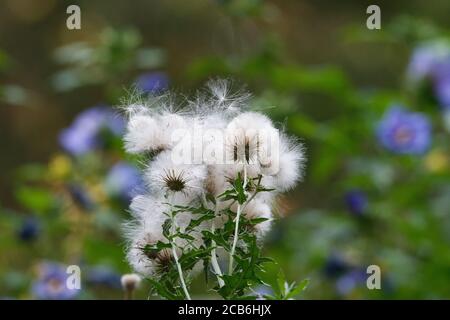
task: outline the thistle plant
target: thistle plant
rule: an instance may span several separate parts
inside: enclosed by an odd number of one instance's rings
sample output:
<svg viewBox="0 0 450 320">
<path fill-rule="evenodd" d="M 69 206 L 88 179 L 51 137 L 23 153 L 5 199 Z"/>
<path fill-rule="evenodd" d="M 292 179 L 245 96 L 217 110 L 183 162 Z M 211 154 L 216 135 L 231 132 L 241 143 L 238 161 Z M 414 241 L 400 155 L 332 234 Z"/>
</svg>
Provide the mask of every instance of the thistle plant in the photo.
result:
<svg viewBox="0 0 450 320">
<path fill-rule="evenodd" d="M 128 241 L 127 259 L 134 271 L 150 281 L 152 293 L 168 299 L 191 299 L 189 287 L 194 277 L 203 271 L 205 278 L 211 288 L 225 299 L 257 298 L 253 288 L 260 284 L 271 285 L 275 294 L 264 298 L 292 298 L 304 287 L 282 281 L 274 284 L 267 277 L 268 271 L 275 263 L 272 259 L 263 256 L 261 250 L 262 242 L 274 219 L 273 212 L 277 195 L 294 187 L 301 178 L 304 160 L 303 149 L 299 143 L 276 128 L 270 119 L 263 114 L 249 110 L 249 95 L 245 93 L 231 94 L 228 82 L 219 80 L 209 83 L 205 91 L 198 94 L 196 99 L 186 101 L 180 106 L 171 95 L 151 96 L 144 99 L 134 99 L 123 107 L 127 116 L 127 130 L 124 137 L 126 149 L 129 153 L 140 155 L 145 168 L 143 173 L 148 191 L 133 198 L 130 209 L 133 219 L 125 224 L 125 234 Z"/>
</svg>

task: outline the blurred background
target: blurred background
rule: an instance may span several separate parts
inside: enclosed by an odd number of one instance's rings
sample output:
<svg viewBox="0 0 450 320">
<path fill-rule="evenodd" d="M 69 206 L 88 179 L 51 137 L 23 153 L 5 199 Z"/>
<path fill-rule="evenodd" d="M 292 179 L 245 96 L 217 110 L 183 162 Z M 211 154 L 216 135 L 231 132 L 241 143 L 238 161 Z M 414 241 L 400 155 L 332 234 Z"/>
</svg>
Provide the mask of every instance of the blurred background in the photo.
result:
<svg viewBox="0 0 450 320">
<path fill-rule="evenodd" d="M 308 160 L 304 182 L 280 200 L 276 209 L 279 218 L 265 243 L 265 253 L 277 260 L 290 281 L 311 280 L 301 299 L 450 298 L 450 19 L 450 2 L 434 0 L 375 1 L 381 8 L 381 30 L 368 30 L 366 8 L 372 1 L 293 0 L 287 1 L 241 0 L 158 1 L 154 0 L 112 1 L 0 0 L 0 297 L 7 299 L 121 299 L 120 275 L 131 271 L 124 259 L 124 244 L 120 232 L 121 224 L 128 216 L 129 191 L 141 184 L 136 160 L 124 153 L 122 146 L 123 120 L 114 109 L 134 84 L 148 95 L 157 95 L 169 89 L 191 95 L 209 78 L 226 77 L 246 86 L 254 95 L 254 106 L 270 115 L 279 125 L 300 138 L 306 147 Z M 82 291 L 65 290 L 65 265 L 78 264 L 82 272 Z M 382 290 L 368 290 L 366 286 L 366 267 L 373 264 L 381 266 Z M 72 3 L 81 7 L 81 30 L 68 30 L 66 9 Z M 193 286 L 194 297 L 207 297 L 201 280 Z M 148 285 L 144 283 L 137 297 L 147 299 Z"/>
</svg>

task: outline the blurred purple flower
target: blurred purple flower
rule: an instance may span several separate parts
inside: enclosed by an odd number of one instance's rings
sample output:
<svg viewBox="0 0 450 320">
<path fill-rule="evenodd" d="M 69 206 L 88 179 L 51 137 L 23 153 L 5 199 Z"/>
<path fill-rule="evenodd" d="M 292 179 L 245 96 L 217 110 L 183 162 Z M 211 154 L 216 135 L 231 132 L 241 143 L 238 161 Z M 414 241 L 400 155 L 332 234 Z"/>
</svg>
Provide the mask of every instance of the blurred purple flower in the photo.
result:
<svg viewBox="0 0 450 320">
<path fill-rule="evenodd" d="M 114 196 L 117 196 L 127 201 L 130 200 L 133 195 L 144 187 L 144 185 L 139 171 L 136 167 L 131 165 L 124 162 L 119 162 L 112 167 L 109 172 L 106 178 L 105 182 L 105 186 L 108 193 Z"/>
<path fill-rule="evenodd" d="M 410 80 L 415 81 L 420 81 L 432 76 L 435 71 L 438 70 L 438 66 L 442 63 L 450 60 L 450 47 L 446 43 L 440 42 L 432 42 L 430 43 L 426 43 L 416 48 L 412 54 L 408 67 L 407 73 Z"/>
<path fill-rule="evenodd" d="M 377 130 L 377 136 L 380 143 L 387 149 L 395 153 L 402 154 L 422 154 L 427 150 L 431 142 L 431 126 L 427 117 L 420 113 L 409 112 L 398 106 L 392 106 L 385 114 L 383 118 L 378 125 Z"/>
<path fill-rule="evenodd" d="M 110 268 L 106 266 L 96 266 L 88 270 L 87 277 L 87 282 L 91 284 L 98 285 L 103 285 L 112 288 L 117 288 L 115 289 L 121 288 L 121 275 L 116 272 Z"/>
<path fill-rule="evenodd" d="M 47 262 L 39 265 L 39 278 L 33 283 L 32 288 L 32 292 L 34 296 L 38 299 L 55 300 L 66 300 L 75 298 L 79 294 L 80 290 L 74 289 L 69 289 L 66 284 L 66 282 L 68 275 L 63 265 L 57 263 Z"/>
<path fill-rule="evenodd" d="M 351 190 L 346 193 L 344 197 L 345 198 L 345 202 L 349 211 L 353 214 L 357 215 L 361 215 L 365 213 L 366 210 L 368 205 L 368 201 L 367 196 L 363 191 L 359 190 Z"/>
<path fill-rule="evenodd" d="M 18 231 L 18 236 L 22 241 L 29 242 L 34 240 L 38 237 L 40 229 L 40 227 L 37 219 L 35 218 L 26 218 L 22 223 Z"/>
<path fill-rule="evenodd" d="M 333 253 L 326 259 L 323 270 L 326 276 L 331 277 L 336 277 L 340 275 L 349 270 L 351 266 L 350 265 L 341 255 L 334 253 Z"/>
<path fill-rule="evenodd" d="M 450 46 L 448 43 L 438 42 L 433 43 L 428 43 L 416 48 L 412 55 L 408 68 L 408 77 L 411 81 L 416 82 L 425 80 L 429 81 L 436 99 L 439 104 L 444 108 L 450 108 Z"/>
<path fill-rule="evenodd" d="M 364 269 L 360 268 L 356 268 L 346 273 L 337 279 L 336 284 L 336 290 L 339 294 L 344 296 L 349 294 L 357 287 L 365 285 L 367 279 L 367 275 Z"/>
<path fill-rule="evenodd" d="M 438 69 L 435 71 L 433 79 L 433 85 L 434 93 L 438 102 L 443 108 L 450 109 L 450 59 L 445 63 L 440 65 Z"/>
<path fill-rule="evenodd" d="M 105 130 L 117 136 L 122 134 L 124 130 L 124 122 L 123 118 L 115 114 L 110 108 L 102 106 L 95 106 L 80 113 L 69 127 L 62 130 L 59 136 L 59 141 L 62 147 L 68 152 L 74 155 L 82 155 L 101 147 L 103 143 L 101 133 Z"/>
<path fill-rule="evenodd" d="M 168 89 L 169 85 L 169 79 L 166 73 L 160 72 L 151 72 L 149 73 L 145 73 L 140 75 L 136 80 L 136 84 L 137 88 L 145 93 L 159 93 Z"/>
</svg>

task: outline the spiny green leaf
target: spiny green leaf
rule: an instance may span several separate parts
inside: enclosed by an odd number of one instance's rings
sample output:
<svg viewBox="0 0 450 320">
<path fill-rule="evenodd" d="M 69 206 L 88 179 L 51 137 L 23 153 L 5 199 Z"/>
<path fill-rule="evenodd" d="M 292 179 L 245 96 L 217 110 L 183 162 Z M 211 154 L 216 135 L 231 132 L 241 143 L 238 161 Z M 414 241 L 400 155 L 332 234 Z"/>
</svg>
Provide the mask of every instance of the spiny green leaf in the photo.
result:
<svg viewBox="0 0 450 320">
<path fill-rule="evenodd" d="M 290 291 L 286 296 L 286 299 L 290 299 L 293 298 L 298 295 L 306 289 L 309 283 L 309 279 L 303 279 L 299 284 L 295 285 L 295 283 L 292 284 L 294 284 Z"/>
</svg>

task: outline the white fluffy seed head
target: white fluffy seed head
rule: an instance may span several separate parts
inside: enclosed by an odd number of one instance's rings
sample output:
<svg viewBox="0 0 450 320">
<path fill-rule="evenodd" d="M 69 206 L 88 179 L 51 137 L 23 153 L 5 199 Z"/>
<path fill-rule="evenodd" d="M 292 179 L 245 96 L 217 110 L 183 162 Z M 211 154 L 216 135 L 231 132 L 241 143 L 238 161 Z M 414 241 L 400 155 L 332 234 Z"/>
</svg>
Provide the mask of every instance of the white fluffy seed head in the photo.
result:
<svg viewBox="0 0 450 320">
<path fill-rule="evenodd" d="M 126 274 L 122 275 L 121 280 L 121 285 L 124 291 L 133 291 L 138 288 L 141 282 L 141 277 L 137 274 L 131 273 L 133 274 Z"/>
<path fill-rule="evenodd" d="M 145 178 L 150 189 L 155 194 L 161 196 L 167 195 L 174 199 L 176 204 L 186 204 L 199 197 L 204 191 L 204 184 L 207 173 L 206 165 L 177 164 L 172 161 L 172 153 L 169 151 L 164 151 L 157 156 L 150 164 L 146 170 L 145 174 Z"/>
<path fill-rule="evenodd" d="M 264 129 L 273 126 L 272 121 L 268 117 L 263 114 L 256 112 L 249 111 L 242 113 L 237 116 L 229 123 L 228 127 L 231 129 L 246 129 L 250 128 L 257 129 Z"/>
<path fill-rule="evenodd" d="M 266 235 L 269 230 L 270 230 L 273 218 L 272 219 L 272 214 L 270 206 L 264 202 L 258 199 L 254 199 L 248 203 L 244 210 L 244 214 L 246 218 L 251 220 L 261 218 L 268 219 L 255 225 L 254 224 L 254 229 L 258 237 L 260 238 Z"/>
<path fill-rule="evenodd" d="M 161 147 L 161 140 L 162 132 L 155 119 L 147 115 L 138 114 L 133 116 L 129 119 L 127 127 L 127 131 L 124 137 L 125 145 L 126 150 L 131 153 L 139 153 L 150 150 L 155 150 Z"/>
<path fill-rule="evenodd" d="M 133 216 L 142 226 L 143 230 L 142 231 L 153 235 L 158 238 L 162 237 L 162 223 L 166 220 L 170 210 L 169 205 L 165 203 L 164 199 L 159 199 L 154 197 L 150 195 L 138 195 L 131 200 L 130 209 Z M 133 231 L 135 234 L 136 230 Z"/>
<path fill-rule="evenodd" d="M 138 196 L 133 199 L 132 208 L 138 211 L 139 218 L 135 219 L 133 224 L 126 226 L 125 234 L 128 239 L 127 259 L 134 271 L 146 277 L 157 276 L 168 269 L 173 262 L 171 249 L 164 249 L 154 253 L 144 248 L 149 246 L 153 246 L 160 242 L 166 243 L 168 239 L 164 238 L 162 226 L 168 218 L 168 205 L 163 204 L 164 199 L 155 199 L 150 196 Z M 195 239 L 191 241 L 181 238 L 174 239 L 178 253 L 181 254 L 181 249 L 192 246 L 199 247 L 202 242 L 201 233 L 196 231 L 193 235 Z M 175 221 L 176 226 L 180 228 L 180 232 L 184 233 L 191 220 L 192 214 L 188 212 L 182 212 L 176 214 Z M 154 201 L 158 203 L 163 205 L 154 204 Z M 206 228 L 203 224 L 200 228 Z"/>
<path fill-rule="evenodd" d="M 126 150 L 131 153 L 139 153 L 147 151 L 164 150 L 172 148 L 187 131 L 187 122 L 183 117 L 175 113 L 165 112 L 161 114 L 155 114 L 151 115 L 147 112 L 139 112 L 130 116 L 127 127 L 127 131 L 124 138 Z"/>
<path fill-rule="evenodd" d="M 146 277 L 152 276 L 156 272 L 157 264 L 154 258 L 147 255 L 145 251 L 145 247 L 155 245 L 159 241 L 164 241 L 164 238 L 162 236 L 158 236 L 151 231 L 147 231 L 144 224 L 137 224 L 132 234 L 128 229 L 129 243 L 126 256 L 129 263 L 135 272 L 142 275 Z"/>
<path fill-rule="evenodd" d="M 227 156 L 227 160 L 233 161 L 237 163 L 253 163 L 258 161 L 258 149 L 261 143 L 260 135 L 274 129 L 272 123 L 269 118 L 259 113 L 253 112 L 245 112 L 235 117 L 228 125 L 225 132 L 225 140 Z"/>
<path fill-rule="evenodd" d="M 208 173 L 205 182 L 205 189 L 207 193 L 212 195 L 216 197 L 223 193 L 228 185 L 228 183 L 223 171 L 218 165 L 209 165 L 211 166 L 207 166 Z"/>
<path fill-rule="evenodd" d="M 305 160 L 304 152 L 301 145 L 297 143 L 290 140 L 283 136 L 281 140 L 280 147 L 279 170 L 273 176 L 273 187 L 277 189 L 277 191 L 284 192 L 294 188 L 298 181 L 302 179 Z"/>
<path fill-rule="evenodd" d="M 225 154 L 223 146 L 224 146 L 224 131 L 226 127 L 227 123 L 224 116 L 220 114 L 212 114 L 205 117 L 197 119 L 195 127 L 199 127 L 201 132 L 202 140 L 201 142 L 202 146 L 202 150 L 201 161 L 206 164 L 216 164 L 223 163 L 224 161 Z"/>
<path fill-rule="evenodd" d="M 151 195 L 138 195 L 132 199 L 130 206 L 131 212 L 135 220 L 139 223 L 138 227 L 132 225 L 128 227 L 129 238 L 133 238 L 135 234 L 141 232 L 150 234 L 159 239 L 163 237 L 162 230 L 162 226 L 165 220 L 169 218 L 170 211 L 171 209 L 167 199 L 161 198 L 157 198 Z M 189 212 L 178 212 L 175 218 L 176 223 L 182 230 L 188 226 L 191 220 L 192 216 Z"/>
<path fill-rule="evenodd" d="M 254 232 L 258 238 L 262 238 L 270 229 L 273 218 L 272 217 L 271 207 L 266 203 L 260 199 L 256 198 L 241 207 L 243 211 L 242 214 L 249 220 L 257 219 L 261 218 L 268 219 L 255 225 L 248 231 Z M 237 205 L 236 203 L 231 206 L 232 211 L 237 211 Z"/>
<path fill-rule="evenodd" d="M 162 226 L 168 218 L 168 205 L 164 204 L 163 199 L 156 199 L 147 195 L 140 195 L 133 198 L 130 208 L 135 219 L 130 223 L 126 224 L 124 229 L 128 244 L 128 247 L 126 256 L 129 263 L 134 271 L 146 277 L 153 275 L 158 267 L 158 261 L 154 261 L 156 257 L 152 257 L 146 254 L 145 247 L 154 245 L 160 241 L 164 242 L 168 241 L 164 238 Z"/>
<path fill-rule="evenodd" d="M 234 118 L 227 126 L 225 136 L 225 147 L 227 158 L 227 163 L 235 163 L 226 171 L 236 171 L 230 177 L 235 177 L 237 172 L 242 172 L 245 166 L 250 177 L 256 177 L 264 172 L 262 171 L 270 165 L 272 171 L 277 171 L 279 167 L 279 159 L 280 155 L 279 148 L 280 143 L 278 130 L 274 127 L 270 119 L 262 114 L 254 112 L 245 112 Z"/>
<path fill-rule="evenodd" d="M 162 233 L 162 225 L 167 218 L 168 217 L 162 214 L 158 215 L 153 213 L 152 217 L 147 217 L 136 222 L 133 228 L 128 227 L 126 234 L 128 238 L 128 247 L 126 256 L 129 263 L 133 270 L 144 277 L 148 277 L 157 275 L 159 271 L 164 271 L 172 262 L 172 252 L 168 249 L 164 249 L 156 253 L 149 252 L 146 248 L 153 246 L 160 242 L 166 243 L 167 241 Z M 177 237 L 176 242 L 177 246 L 182 247 L 186 246 L 186 241 Z M 180 222 L 179 217 L 176 221 Z"/>
<path fill-rule="evenodd" d="M 262 176 L 261 181 L 260 183 L 262 188 L 269 189 L 272 191 L 267 191 L 259 192 L 255 197 L 255 199 L 258 199 L 263 202 L 272 207 L 274 202 L 277 195 L 277 190 L 273 190 L 273 177 L 269 176 Z"/>
<path fill-rule="evenodd" d="M 145 241 L 140 242 L 136 241 L 132 245 L 127 253 L 127 259 L 132 268 L 139 274 L 145 277 L 149 277 L 158 276 L 158 274 L 168 270 L 172 262 L 172 252 L 168 249 L 163 249 L 155 255 L 146 254 L 144 249 L 146 245 L 153 245 L 153 243 L 149 243 Z"/>
<path fill-rule="evenodd" d="M 180 141 L 180 139 L 188 130 L 188 124 L 184 117 L 178 114 L 168 112 L 164 112 L 156 118 L 162 131 L 161 144 L 165 148 L 169 148 L 173 147 L 176 143 Z"/>
</svg>

